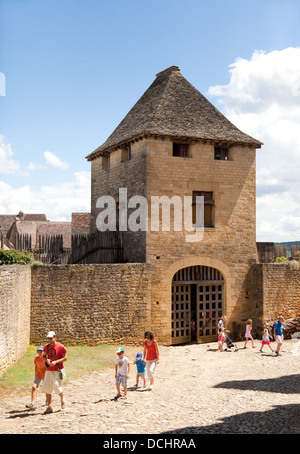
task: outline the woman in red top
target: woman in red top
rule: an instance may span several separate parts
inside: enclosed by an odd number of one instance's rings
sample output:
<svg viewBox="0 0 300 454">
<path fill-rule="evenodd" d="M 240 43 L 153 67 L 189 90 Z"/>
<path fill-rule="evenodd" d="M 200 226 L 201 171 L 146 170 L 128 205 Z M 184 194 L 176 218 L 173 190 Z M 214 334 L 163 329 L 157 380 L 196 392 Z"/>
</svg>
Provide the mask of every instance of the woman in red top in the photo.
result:
<svg viewBox="0 0 300 454">
<path fill-rule="evenodd" d="M 159 353 L 158 344 L 153 335 L 152 332 L 148 331 L 145 334 L 145 339 L 146 339 L 143 344 L 144 346 L 144 353 L 143 355 L 144 363 L 146 363 L 146 368 L 148 376 L 150 380 L 150 389 L 153 389 L 154 383 L 154 370 L 156 366 L 159 362 Z"/>
</svg>

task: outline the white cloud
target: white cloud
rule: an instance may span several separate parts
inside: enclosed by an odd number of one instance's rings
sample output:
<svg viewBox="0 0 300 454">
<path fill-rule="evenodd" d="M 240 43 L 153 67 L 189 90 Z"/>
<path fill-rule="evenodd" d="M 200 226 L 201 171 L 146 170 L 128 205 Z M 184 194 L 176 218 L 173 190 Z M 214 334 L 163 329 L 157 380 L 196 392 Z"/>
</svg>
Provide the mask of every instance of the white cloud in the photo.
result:
<svg viewBox="0 0 300 454">
<path fill-rule="evenodd" d="M 32 171 L 44 169 L 47 168 L 44 165 L 36 164 L 32 162 L 30 162 L 28 166 L 25 169 L 29 171 Z"/>
<path fill-rule="evenodd" d="M 69 166 L 67 162 L 65 162 L 61 161 L 61 159 L 53 153 L 49 151 L 45 151 L 47 152 L 44 152 L 44 156 L 47 163 L 53 166 L 64 170 L 68 168 Z"/>
<path fill-rule="evenodd" d="M 13 159 L 13 153 L 12 149 L 11 144 L 7 143 L 3 135 L 0 135 L 0 174 L 16 174 L 20 172 L 20 166 L 19 162 Z"/>
<path fill-rule="evenodd" d="M 255 51 L 250 60 L 238 59 L 230 66 L 230 79 L 229 84 L 210 87 L 208 93 L 217 97 L 224 107 L 223 112 L 238 128 L 265 143 L 261 149 L 257 149 L 257 241 L 289 241 L 300 240 L 300 133 L 300 48 L 288 48 L 283 50 L 267 53 L 260 51 Z"/>
<path fill-rule="evenodd" d="M 75 180 L 51 186 L 43 186 L 39 188 L 35 188 L 28 185 L 23 186 L 19 188 L 15 188 L 0 180 L 0 214 L 16 214 L 21 210 L 26 213 L 45 213 L 49 220 L 58 221 L 71 221 L 71 212 L 90 212 L 90 173 L 83 171 L 74 174 L 74 179 Z"/>
</svg>

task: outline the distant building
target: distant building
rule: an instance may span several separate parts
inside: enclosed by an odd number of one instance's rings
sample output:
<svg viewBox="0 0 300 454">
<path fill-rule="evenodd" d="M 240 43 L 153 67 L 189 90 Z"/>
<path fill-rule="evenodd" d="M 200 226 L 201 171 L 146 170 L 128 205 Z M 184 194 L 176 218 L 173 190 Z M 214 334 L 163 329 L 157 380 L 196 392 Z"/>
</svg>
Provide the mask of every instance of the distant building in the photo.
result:
<svg viewBox="0 0 300 454">
<path fill-rule="evenodd" d="M 72 235 L 87 235 L 90 233 L 91 221 L 91 214 L 89 213 L 72 213 Z"/>
<path fill-rule="evenodd" d="M 91 215 L 90 213 L 72 213 L 72 222 L 65 222 L 51 221 L 47 219 L 46 214 L 25 214 L 21 211 L 16 215 L 0 215 L 0 231 L 5 239 L 5 243 L 10 242 L 11 247 L 16 247 L 16 235 L 26 235 L 31 236 L 31 245 L 32 249 L 39 249 L 39 236 L 47 237 L 52 236 L 61 235 L 63 240 L 63 248 L 67 249 L 71 248 L 71 239 L 72 235 L 87 235 L 90 233 Z"/>
</svg>

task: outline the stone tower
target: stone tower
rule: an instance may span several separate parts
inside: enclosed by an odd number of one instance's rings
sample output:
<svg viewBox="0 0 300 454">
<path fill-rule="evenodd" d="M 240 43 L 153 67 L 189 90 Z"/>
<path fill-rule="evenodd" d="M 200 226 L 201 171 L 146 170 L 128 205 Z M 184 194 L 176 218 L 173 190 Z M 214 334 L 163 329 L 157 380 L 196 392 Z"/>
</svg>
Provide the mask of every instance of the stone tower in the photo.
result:
<svg viewBox="0 0 300 454">
<path fill-rule="evenodd" d="M 145 262 L 151 266 L 151 329 L 166 343 L 175 344 L 189 342 L 194 339 L 200 342 L 215 339 L 217 335 L 217 321 L 225 313 L 231 329 L 244 322 L 253 311 L 251 293 L 251 265 L 256 262 L 256 214 L 255 161 L 256 149 L 261 147 L 262 143 L 239 130 L 181 75 L 178 67 L 173 66 L 158 74 L 154 81 L 117 127 L 104 144 L 86 157 L 91 162 L 92 182 L 91 212 L 92 222 L 92 232 L 96 230 L 96 220 L 100 210 L 96 207 L 98 198 L 105 195 L 112 196 L 116 201 L 116 206 L 120 210 L 119 189 L 126 188 L 128 200 L 135 195 L 143 196 L 148 201 L 148 218 L 147 229 L 127 232 L 124 246 L 125 254 L 129 262 Z M 174 222 L 175 216 L 175 199 L 189 197 L 195 226 L 195 200 L 198 195 L 204 200 L 204 234 L 201 241 L 187 241 L 187 232 L 184 228 L 178 229 Z M 151 230 L 152 199 L 156 197 L 160 202 L 164 196 L 170 202 L 171 212 L 169 228 Z"/>
</svg>

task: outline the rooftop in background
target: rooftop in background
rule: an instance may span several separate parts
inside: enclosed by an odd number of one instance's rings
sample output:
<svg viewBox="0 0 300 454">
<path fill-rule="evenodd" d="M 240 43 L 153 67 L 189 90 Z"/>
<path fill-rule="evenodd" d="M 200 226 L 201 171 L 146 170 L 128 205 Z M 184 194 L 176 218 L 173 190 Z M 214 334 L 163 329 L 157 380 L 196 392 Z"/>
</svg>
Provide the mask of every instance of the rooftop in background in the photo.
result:
<svg viewBox="0 0 300 454">
<path fill-rule="evenodd" d="M 0 214 L 0 229 L 5 236 L 9 230 L 12 226 L 16 220 L 42 222 L 48 221 L 45 214 L 25 214 L 21 211 L 20 210 L 18 214 Z"/>
<path fill-rule="evenodd" d="M 241 131 L 235 126 L 220 112 L 192 85 L 182 76 L 177 66 L 172 66 L 157 74 L 155 80 L 104 143 L 85 158 L 91 160 L 103 153 L 111 151 L 114 147 L 122 145 L 131 139 L 147 135 L 169 136 L 179 138 L 199 139 L 251 145 L 260 148 L 262 143 Z"/>
</svg>

